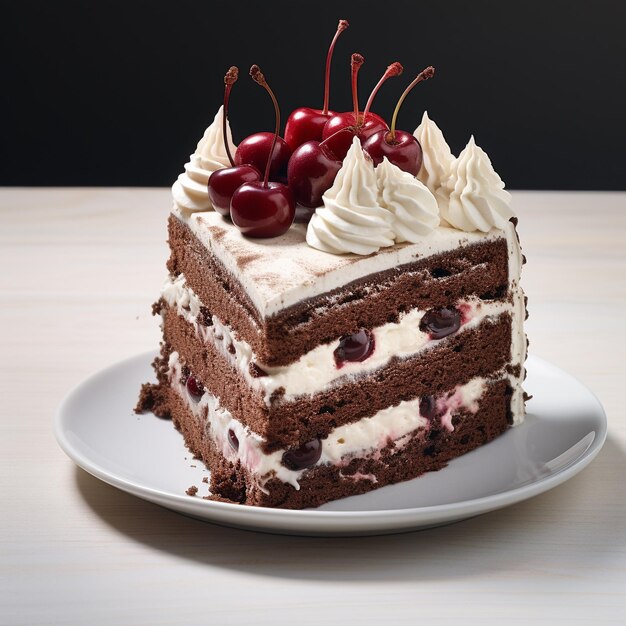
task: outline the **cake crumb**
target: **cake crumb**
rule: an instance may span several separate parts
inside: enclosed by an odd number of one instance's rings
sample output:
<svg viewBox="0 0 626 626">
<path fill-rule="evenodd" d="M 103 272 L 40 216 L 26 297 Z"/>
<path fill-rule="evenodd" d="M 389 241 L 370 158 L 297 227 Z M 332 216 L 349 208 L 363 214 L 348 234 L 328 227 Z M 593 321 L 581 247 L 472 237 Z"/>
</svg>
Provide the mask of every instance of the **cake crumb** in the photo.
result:
<svg viewBox="0 0 626 626">
<path fill-rule="evenodd" d="M 198 487 L 194 485 L 192 485 L 187 489 L 185 493 L 190 496 L 194 496 L 196 495 L 198 491 Z"/>
<path fill-rule="evenodd" d="M 218 495 L 216 494 L 211 494 L 203 497 L 204 500 L 219 502 L 231 504 L 241 504 L 241 503 Z"/>
<path fill-rule="evenodd" d="M 202 482 L 206 484 L 208 484 L 209 481 L 207 476 L 206 476 L 202 478 Z"/>
</svg>

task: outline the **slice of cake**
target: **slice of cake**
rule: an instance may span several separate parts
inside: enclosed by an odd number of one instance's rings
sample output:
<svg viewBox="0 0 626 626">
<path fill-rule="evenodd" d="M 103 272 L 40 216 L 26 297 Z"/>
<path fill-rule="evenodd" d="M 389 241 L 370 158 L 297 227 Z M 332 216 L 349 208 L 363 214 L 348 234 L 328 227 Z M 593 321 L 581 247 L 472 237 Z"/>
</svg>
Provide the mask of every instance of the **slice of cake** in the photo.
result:
<svg viewBox="0 0 626 626">
<path fill-rule="evenodd" d="M 197 200 L 197 188 L 179 179 L 169 220 L 169 275 L 154 310 L 162 316 L 163 344 L 154 365 L 158 382 L 143 386 L 138 408 L 172 419 L 192 452 L 209 468 L 211 497 L 254 506 L 305 508 L 409 479 L 445 466 L 450 460 L 493 439 L 524 418 L 525 302 L 519 283 L 522 258 L 509 196 L 485 153 L 472 140 L 455 159 L 437 127 L 426 115 L 415 133 L 420 161 L 404 171 L 385 156 L 377 167 L 361 146 L 358 132 L 308 224 L 294 224 L 278 237 L 244 236 L 237 220 L 233 223 Z M 231 137 L 223 110 L 219 119 L 222 137 Z M 269 164 L 263 181 L 250 184 L 254 189 L 267 188 Z M 184 195 L 195 192 L 193 203 Z"/>
<path fill-rule="evenodd" d="M 283 236 L 269 240 L 247 239 L 215 212 L 188 213 L 175 206 L 169 219 L 170 273 L 157 308 L 163 317 L 164 344 L 156 366 L 158 386 L 145 386 L 141 406 L 173 419 L 193 453 L 202 458 L 211 472 L 211 493 L 244 504 L 302 508 L 407 479 L 444 466 L 449 460 L 493 439 L 523 418 L 522 378 L 526 344 L 523 328 L 525 309 L 519 282 L 521 256 L 513 222 L 487 232 L 467 232 L 450 227 L 436 227 L 418 243 L 393 245 L 372 256 L 332 255 L 306 244 L 306 226 L 296 224 Z"/>
</svg>

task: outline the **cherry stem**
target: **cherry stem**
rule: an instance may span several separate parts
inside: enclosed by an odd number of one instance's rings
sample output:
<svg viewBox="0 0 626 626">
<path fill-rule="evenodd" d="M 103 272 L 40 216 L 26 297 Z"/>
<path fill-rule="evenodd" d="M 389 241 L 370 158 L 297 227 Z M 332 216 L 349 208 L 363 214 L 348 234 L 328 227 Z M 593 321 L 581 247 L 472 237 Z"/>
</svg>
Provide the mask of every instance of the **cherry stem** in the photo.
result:
<svg viewBox="0 0 626 626">
<path fill-rule="evenodd" d="M 341 133 L 348 132 L 352 132 L 352 131 L 351 127 L 343 127 L 334 132 L 334 133 L 319 143 L 319 147 L 325 146 L 325 144 L 333 139 L 338 135 Z"/>
<path fill-rule="evenodd" d="M 327 116 L 329 107 L 330 81 L 330 72 L 333 53 L 336 42 L 340 34 L 350 26 L 347 20 L 339 20 L 337 30 L 331 42 L 327 55 L 325 71 L 325 86 L 324 97 L 323 114 Z"/>
<path fill-rule="evenodd" d="M 237 80 L 239 69 L 235 66 L 231 66 L 224 77 L 225 90 L 224 95 L 224 104 L 222 124 L 223 138 L 226 152 L 232 168 L 235 164 L 231 154 L 227 134 L 227 121 L 229 98 L 232 87 Z"/>
<path fill-rule="evenodd" d="M 277 141 L 280 129 L 280 112 L 277 100 L 273 92 L 267 83 L 263 74 L 257 64 L 251 66 L 250 71 L 250 75 L 253 79 L 253 80 L 266 89 L 270 96 L 274 105 L 276 120 L 275 132 L 269 153 L 266 165 L 263 183 L 263 186 L 267 188 L 268 186 L 270 168 L 273 154 Z"/>
<path fill-rule="evenodd" d="M 379 89 L 388 78 L 402 74 L 403 70 L 403 66 L 399 62 L 395 62 L 388 66 L 385 72 L 372 91 L 366 104 L 363 114 L 363 121 L 365 121 L 366 117 L 370 110 L 373 101 Z"/>
<path fill-rule="evenodd" d="M 360 68 L 364 62 L 364 57 L 358 53 L 353 53 L 351 59 L 352 87 L 352 92 L 355 122 L 358 126 L 359 120 L 359 106 L 358 99 L 357 78 Z"/>
<path fill-rule="evenodd" d="M 432 78 L 434 75 L 435 71 L 434 67 L 430 66 L 420 72 L 417 76 L 407 87 L 399 99 L 393 114 L 390 128 L 390 132 L 386 136 L 390 138 L 390 142 L 395 142 L 395 135 L 396 123 L 399 110 L 405 99 L 414 86 L 423 81 Z"/>
</svg>

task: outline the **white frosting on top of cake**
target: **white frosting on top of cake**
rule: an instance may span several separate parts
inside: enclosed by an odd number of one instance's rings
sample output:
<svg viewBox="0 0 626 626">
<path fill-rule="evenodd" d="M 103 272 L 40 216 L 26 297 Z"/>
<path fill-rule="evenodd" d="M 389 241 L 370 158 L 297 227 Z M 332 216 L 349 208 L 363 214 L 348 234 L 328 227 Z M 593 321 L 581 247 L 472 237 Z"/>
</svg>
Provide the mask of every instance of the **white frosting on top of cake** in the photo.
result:
<svg viewBox="0 0 626 626">
<path fill-rule="evenodd" d="M 356 135 L 332 186 L 322 196 L 324 206 L 315 210 L 308 227 L 306 238 L 309 245 L 320 250 L 334 254 L 353 253 L 361 255 L 367 255 L 394 244 L 394 236 L 391 226 L 393 215 L 378 203 L 377 182 L 373 162 L 363 151 L 359 140 Z"/>
<path fill-rule="evenodd" d="M 439 210 L 436 199 L 426 186 L 411 174 L 400 169 L 384 157 L 382 163 L 377 166 L 376 171 L 379 204 L 393 214 L 392 228 L 394 232 L 396 242 L 417 242 L 439 225 Z"/>
<path fill-rule="evenodd" d="M 487 232 L 493 228 L 505 229 L 510 218 L 515 216 L 511 206 L 511 196 L 504 188 L 504 183 L 494 169 L 488 156 L 475 142 L 472 135 L 467 145 L 452 165 L 451 173 L 445 185 L 449 195 L 448 202 L 440 205 L 442 217 L 452 226 L 465 231 L 479 231 Z"/>
<path fill-rule="evenodd" d="M 451 167 L 455 158 L 440 129 L 428 116 L 425 111 L 421 122 L 414 132 L 414 135 L 418 140 L 422 148 L 423 156 L 422 165 L 417 177 L 435 195 L 448 178 L 451 172 Z"/>
<path fill-rule="evenodd" d="M 215 171 L 230 166 L 230 162 L 226 153 L 223 130 L 223 106 L 220 106 L 214 120 L 207 129 L 197 145 L 196 151 L 191 155 L 189 160 L 184 167 L 185 171 L 181 173 L 172 187 L 172 194 L 175 204 L 181 209 L 189 212 L 204 211 L 212 209 L 207 187 L 210 174 Z M 236 147 L 233 143 L 230 127 L 227 120 L 227 135 L 231 154 L 234 155 Z"/>
<path fill-rule="evenodd" d="M 462 231 L 440 226 L 414 244 L 396 244 L 369 256 L 328 254 L 308 246 L 305 239 L 306 225 L 296 223 L 283 235 L 270 239 L 245 238 L 240 231 L 214 211 L 187 214 L 174 206 L 172 210 L 176 217 L 186 223 L 199 240 L 239 281 L 261 317 L 266 318 L 301 301 L 333 290 L 365 276 L 397 267 L 436 254 L 456 249 L 462 245 L 504 238 L 504 232 L 495 229 L 487 233 Z"/>
</svg>

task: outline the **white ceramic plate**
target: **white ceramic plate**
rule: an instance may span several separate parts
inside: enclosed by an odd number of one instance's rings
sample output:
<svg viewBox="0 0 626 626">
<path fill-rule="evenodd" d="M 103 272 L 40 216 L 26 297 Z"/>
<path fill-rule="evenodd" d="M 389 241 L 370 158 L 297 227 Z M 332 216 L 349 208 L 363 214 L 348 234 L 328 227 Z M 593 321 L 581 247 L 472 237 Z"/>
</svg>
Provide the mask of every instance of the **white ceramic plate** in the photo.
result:
<svg viewBox="0 0 626 626">
<path fill-rule="evenodd" d="M 210 474 L 185 448 L 182 437 L 169 421 L 158 419 L 151 414 L 135 415 L 132 410 L 137 400 L 141 383 L 153 379 L 150 363 L 155 355 L 144 353 L 102 370 L 79 385 L 67 396 L 56 417 L 56 434 L 59 444 L 75 463 L 99 479 L 130 493 L 178 512 L 218 524 L 273 533 L 329 536 L 383 534 L 415 530 L 453 522 L 510 505 L 546 491 L 566 481 L 587 466 L 600 450 L 606 438 L 607 425 L 603 408 L 591 392 L 577 380 L 548 362 L 532 356 L 527 361 L 528 376 L 524 387 L 534 398 L 528 402 L 526 421 L 490 443 L 451 462 L 448 467 L 410 481 L 329 503 L 317 509 L 295 511 L 254 507 L 203 500 L 209 486 L 201 480 Z M 184 491 L 191 485 L 198 486 L 198 496 L 190 497 Z"/>
</svg>

